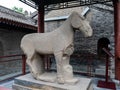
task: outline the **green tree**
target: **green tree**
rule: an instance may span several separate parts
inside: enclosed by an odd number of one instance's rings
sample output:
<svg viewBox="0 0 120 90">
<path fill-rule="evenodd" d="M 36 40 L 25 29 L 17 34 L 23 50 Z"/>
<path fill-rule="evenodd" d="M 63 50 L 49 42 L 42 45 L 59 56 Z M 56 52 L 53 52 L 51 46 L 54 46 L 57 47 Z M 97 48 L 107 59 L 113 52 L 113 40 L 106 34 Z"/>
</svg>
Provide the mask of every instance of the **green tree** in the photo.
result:
<svg viewBox="0 0 120 90">
<path fill-rule="evenodd" d="M 15 6 L 11 9 L 17 12 L 25 14 L 24 13 L 23 8 L 19 8 Z"/>
</svg>

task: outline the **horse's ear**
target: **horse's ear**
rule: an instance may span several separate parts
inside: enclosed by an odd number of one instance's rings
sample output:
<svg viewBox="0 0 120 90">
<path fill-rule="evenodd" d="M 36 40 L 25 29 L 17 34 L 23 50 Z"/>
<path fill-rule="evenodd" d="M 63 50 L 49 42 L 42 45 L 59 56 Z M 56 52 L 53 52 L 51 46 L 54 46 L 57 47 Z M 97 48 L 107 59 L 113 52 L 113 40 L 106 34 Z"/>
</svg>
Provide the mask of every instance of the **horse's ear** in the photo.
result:
<svg viewBox="0 0 120 90">
<path fill-rule="evenodd" d="M 93 13 L 91 12 L 89 12 L 86 14 L 85 15 L 86 20 L 91 21 L 92 19 Z"/>
<path fill-rule="evenodd" d="M 72 13 L 71 23 L 72 27 L 77 28 L 79 28 L 80 24 L 80 18 L 78 14 L 74 13 L 73 15 Z"/>
</svg>

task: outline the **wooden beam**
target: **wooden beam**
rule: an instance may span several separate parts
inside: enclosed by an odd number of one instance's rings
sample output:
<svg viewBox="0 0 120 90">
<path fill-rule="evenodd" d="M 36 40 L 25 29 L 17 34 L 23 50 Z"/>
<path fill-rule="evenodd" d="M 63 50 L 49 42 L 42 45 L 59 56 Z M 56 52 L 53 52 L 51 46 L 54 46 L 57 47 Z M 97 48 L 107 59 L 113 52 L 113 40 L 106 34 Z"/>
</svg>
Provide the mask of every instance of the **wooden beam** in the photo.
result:
<svg viewBox="0 0 120 90">
<path fill-rule="evenodd" d="M 46 5 L 54 4 L 67 2 L 73 1 L 77 1 L 75 0 L 31 0 L 37 4 L 39 4 L 39 2 L 43 2 L 45 6 Z"/>
</svg>

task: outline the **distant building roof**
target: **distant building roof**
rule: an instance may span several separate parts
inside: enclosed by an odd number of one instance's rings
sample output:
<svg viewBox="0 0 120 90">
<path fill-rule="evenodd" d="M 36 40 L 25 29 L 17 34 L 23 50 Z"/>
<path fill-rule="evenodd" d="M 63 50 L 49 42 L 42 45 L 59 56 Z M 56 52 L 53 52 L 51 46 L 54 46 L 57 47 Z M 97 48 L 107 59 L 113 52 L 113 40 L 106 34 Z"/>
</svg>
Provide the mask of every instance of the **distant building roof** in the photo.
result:
<svg viewBox="0 0 120 90">
<path fill-rule="evenodd" d="M 85 7 L 75 7 L 73 8 L 69 8 L 65 9 L 55 10 L 50 11 L 46 16 L 45 14 L 45 18 L 50 18 L 57 17 L 66 16 L 70 15 L 73 11 L 75 11 L 79 13 L 81 13 Z"/>
<path fill-rule="evenodd" d="M 69 8 L 57 10 L 54 10 L 50 11 L 46 14 L 45 15 L 45 21 L 52 18 L 56 18 L 67 17 L 68 16 L 74 11 L 78 12 L 80 14 L 83 12 L 86 7 L 72 7 L 74 8 Z M 36 21 L 38 17 L 36 12 L 34 12 L 31 16 L 31 18 L 36 19 Z"/>
<path fill-rule="evenodd" d="M 16 26 L 29 29 L 36 30 L 37 29 L 37 25 L 36 27 L 35 24 L 33 20 L 33 19 L 30 18 L 24 15 L 25 14 L 18 13 L 10 9 L 6 8 L 2 6 L 0 6 L 0 23 L 8 24 L 14 26 Z"/>
<path fill-rule="evenodd" d="M 54 10 L 50 11 L 45 14 L 45 20 L 44 21 L 46 22 L 53 21 L 66 20 L 72 12 L 75 12 L 73 11 L 77 12 L 82 15 L 86 17 L 88 21 L 91 21 L 91 17 L 92 13 L 90 10 L 91 10 L 89 7 L 85 6 L 83 7 L 77 7 L 62 9 L 58 10 Z M 35 12 L 31 14 L 31 18 L 35 19 L 36 21 L 38 18 L 38 16 L 36 12 Z"/>
</svg>

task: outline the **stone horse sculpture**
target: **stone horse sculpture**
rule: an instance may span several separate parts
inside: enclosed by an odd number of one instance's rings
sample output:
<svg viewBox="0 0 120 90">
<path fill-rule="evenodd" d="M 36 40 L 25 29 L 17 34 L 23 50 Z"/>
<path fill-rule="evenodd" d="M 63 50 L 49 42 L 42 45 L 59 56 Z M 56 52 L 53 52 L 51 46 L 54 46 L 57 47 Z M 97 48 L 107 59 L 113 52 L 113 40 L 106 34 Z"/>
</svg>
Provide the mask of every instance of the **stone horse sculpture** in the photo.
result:
<svg viewBox="0 0 120 90">
<path fill-rule="evenodd" d="M 73 52 L 74 50 L 74 46 L 73 42 L 75 30 L 79 30 L 83 33 L 85 37 L 87 37 L 91 36 L 93 31 L 92 32 L 91 26 L 90 26 L 88 21 L 82 16 L 80 16 L 77 12 L 73 12 L 65 22 L 60 27 L 55 30 L 51 32 L 45 33 L 35 33 L 26 35 L 22 38 L 21 45 L 22 50 L 23 50 L 27 57 L 27 63 L 29 66 L 33 76 L 37 79 L 41 80 L 40 76 L 44 71 L 43 66 L 44 68 L 43 64 L 40 59 L 40 55 L 38 54 L 54 54 L 56 60 L 57 70 L 57 79 L 56 79 L 58 83 L 74 83 L 78 81 L 77 79 L 73 78 L 73 70 L 71 65 L 69 64 L 70 56 Z"/>
</svg>

